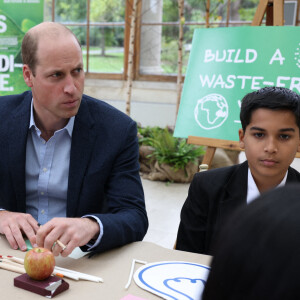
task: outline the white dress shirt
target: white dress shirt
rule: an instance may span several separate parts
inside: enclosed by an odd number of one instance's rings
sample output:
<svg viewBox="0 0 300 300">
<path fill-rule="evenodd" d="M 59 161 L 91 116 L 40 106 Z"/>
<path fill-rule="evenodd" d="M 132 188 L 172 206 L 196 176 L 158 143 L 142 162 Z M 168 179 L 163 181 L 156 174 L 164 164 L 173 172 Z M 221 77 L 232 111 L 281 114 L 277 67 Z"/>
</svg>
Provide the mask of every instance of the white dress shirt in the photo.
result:
<svg viewBox="0 0 300 300">
<path fill-rule="evenodd" d="M 260 194 L 260 193 L 255 182 L 250 170 L 250 168 L 248 168 L 248 179 L 247 196 L 247 204 L 248 204 L 258 197 Z M 282 186 L 284 186 L 286 182 L 288 171 L 287 171 L 283 179 L 275 188 Z"/>
<path fill-rule="evenodd" d="M 40 224 L 44 224 L 54 217 L 66 217 L 68 181 L 72 135 L 75 117 L 70 118 L 67 125 L 63 128 L 54 132 L 54 135 L 46 142 L 41 136 L 41 131 L 37 127 L 34 120 L 33 107 L 33 100 L 31 106 L 31 112 L 28 137 L 27 136 L 26 155 L 26 212 L 32 215 Z M 100 227 L 100 233 L 96 241 L 93 246 L 98 245 L 103 235 L 103 226 L 101 221 L 97 217 L 90 215 L 86 215 L 82 217 L 92 217 L 97 221 Z"/>
</svg>

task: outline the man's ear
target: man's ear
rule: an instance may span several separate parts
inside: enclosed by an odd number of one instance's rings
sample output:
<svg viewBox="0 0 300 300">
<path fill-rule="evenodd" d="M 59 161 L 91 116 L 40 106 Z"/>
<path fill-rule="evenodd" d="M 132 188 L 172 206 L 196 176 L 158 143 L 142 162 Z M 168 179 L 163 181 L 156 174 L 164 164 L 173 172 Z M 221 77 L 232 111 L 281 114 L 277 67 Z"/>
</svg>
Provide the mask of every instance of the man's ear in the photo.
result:
<svg viewBox="0 0 300 300">
<path fill-rule="evenodd" d="M 31 70 L 28 65 L 24 64 L 23 67 L 23 77 L 25 82 L 28 87 L 32 87 L 33 85 L 32 83 L 32 79 L 33 75 Z"/>
<path fill-rule="evenodd" d="M 243 129 L 239 129 L 239 145 L 241 149 L 244 149 L 245 148 L 244 141 L 244 131 Z"/>
<path fill-rule="evenodd" d="M 298 144 L 297 152 L 300 152 L 300 140 L 299 142 L 299 146 Z"/>
</svg>

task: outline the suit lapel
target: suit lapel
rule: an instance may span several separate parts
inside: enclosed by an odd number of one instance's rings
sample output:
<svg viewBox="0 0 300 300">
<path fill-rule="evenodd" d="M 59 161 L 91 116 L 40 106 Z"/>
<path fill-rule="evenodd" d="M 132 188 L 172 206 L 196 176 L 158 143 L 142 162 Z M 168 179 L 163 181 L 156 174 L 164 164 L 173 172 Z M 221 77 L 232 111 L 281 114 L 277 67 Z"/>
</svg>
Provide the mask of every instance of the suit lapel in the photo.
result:
<svg viewBox="0 0 300 300">
<path fill-rule="evenodd" d="M 300 180 L 300 175 L 296 170 L 291 167 L 289 167 L 288 170 L 288 174 L 286 182 L 287 183 L 299 182 Z"/>
<path fill-rule="evenodd" d="M 30 106 L 32 98 L 31 92 L 25 95 L 24 99 L 20 105 L 12 112 L 12 118 L 10 118 L 8 130 L 9 134 L 9 161 L 11 176 L 15 192 L 16 198 L 17 211 L 24 212 L 26 211 L 26 198 L 25 175 L 26 149 L 26 147 L 28 130 L 29 126 L 30 114 Z"/>
<path fill-rule="evenodd" d="M 219 212 L 219 216 L 218 220 L 219 220 L 218 228 L 221 228 L 226 220 L 239 206 L 247 204 L 247 197 L 248 175 L 248 165 L 247 161 L 240 165 L 236 171 L 232 175 L 226 186 L 224 187 L 226 191 L 224 200 L 220 202 Z M 300 182 L 300 175 L 297 171 L 290 167 L 289 166 L 287 179 L 286 183 Z"/>
<path fill-rule="evenodd" d="M 227 218 L 237 208 L 242 205 L 247 203 L 247 197 L 248 175 L 248 165 L 247 161 L 242 163 L 234 173 L 231 177 L 226 186 L 224 187 L 226 191 L 226 195 L 223 201 L 220 202 L 219 214 L 221 226 Z M 296 182 L 300 182 L 300 177 L 298 172 L 289 166 L 287 179 L 287 183 Z"/>
<path fill-rule="evenodd" d="M 240 206 L 246 203 L 247 196 L 248 176 L 248 166 L 247 162 L 245 162 L 239 165 L 237 170 L 232 174 L 228 182 L 224 187 L 225 191 L 225 195 L 224 200 L 220 202 L 219 213 L 219 220 L 220 224 L 219 224 L 218 228 L 221 228 L 228 217 Z"/>
<path fill-rule="evenodd" d="M 89 108 L 87 103 L 83 97 L 78 113 L 75 118 L 74 127 L 72 135 L 72 139 L 70 159 L 69 176 L 67 198 L 67 217 L 73 217 L 77 215 L 77 210 L 79 198 L 80 193 L 83 180 L 88 163 L 92 150 L 94 141 L 95 141 L 96 134 L 93 130 L 94 121 L 90 113 Z"/>
</svg>

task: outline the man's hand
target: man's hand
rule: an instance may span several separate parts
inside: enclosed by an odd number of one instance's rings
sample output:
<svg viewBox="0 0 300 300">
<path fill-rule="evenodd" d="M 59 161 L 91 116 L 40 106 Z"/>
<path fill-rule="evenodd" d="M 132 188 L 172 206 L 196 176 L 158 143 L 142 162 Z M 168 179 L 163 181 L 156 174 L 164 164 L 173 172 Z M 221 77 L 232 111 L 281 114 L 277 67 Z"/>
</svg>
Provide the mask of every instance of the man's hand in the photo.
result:
<svg viewBox="0 0 300 300">
<path fill-rule="evenodd" d="M 37 246 L 36 243 L 36 233 L 38 229 L 38 224 L 36 220 L 29 214 L 23 213 L 19 213 L 7 211 L 3 210 L 5 211 L 0 211 L 0 233 L 5 235 L 10 245 L 14 249 L 18 249 L 19 247 L 22 251 L 26 251 L 27 247 L 23 236 L 24 234 L 28 238 L 33 246 Z"/>
<path fill-rule="evenodd" d="M 64 257 L 68 256 L 76 247 L 85 245 L 92 239 L 98 236 L 100 231 L 100 228 L 97 222 L 89 218 L 54 218 L 42 226 L 41 226 L 37 233 L 36 240 L 38 246 L 50 249 L 52 249 L 54 255 L 57 256 L 60 254 Z M 59 239 L 65 246 L 66 244 L 66 249 L 64 250 L 57 244 L 54 243 Z"/>
</svg>

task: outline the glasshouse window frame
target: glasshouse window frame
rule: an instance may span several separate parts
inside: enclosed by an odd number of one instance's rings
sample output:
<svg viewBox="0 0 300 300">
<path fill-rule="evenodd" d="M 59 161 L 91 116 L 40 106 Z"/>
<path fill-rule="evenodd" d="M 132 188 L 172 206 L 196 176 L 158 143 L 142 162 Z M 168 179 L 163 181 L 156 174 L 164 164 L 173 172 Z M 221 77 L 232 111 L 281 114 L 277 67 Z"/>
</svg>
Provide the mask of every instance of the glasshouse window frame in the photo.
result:
<svg viewBox="0 0 300 300">
<path fill-rule="evenodd" d="M 95 79 L 120 80 L 127 80 L 129 50 L 130 28 L 130 22 L 133 11 L 132 9 L 134 0 L 126 0 L 125 15 L 125 19 L 124 23 L 104 22 L 90 23 L 90 0 L 86 0 L 87 4 L 87 14 L 85 23 L 65 23 L 63 24 L 69 27 L 75 26 L 86 27 L 86 35 L 87 43 L 86 47 L 87 52 L 85 64 L 86 64 L 86 78 Z M 90 30 L 92 26 L 106 27 L 109 26 L 119 26 L 123 24 L 124 28 L 124 52 L 123 73 L 95 73 L 89 71 L 89 60 L 90 38 Z M 141 21 L 142 0 L 138 0 L 137 7 L 136 29 L 135 34 L 133 65 L 133 80 L 148 81 L 177 82 L 177 74 L 172 75 L 148 74 L 144 74 L 140 73 L 140 62 L 141 40 L 141 30 L 142 26 L 176 26 L 179 28 L 181 22 L 160 22 L 146 23 Z M 221 22 L 210 22 L 209 7 L 210 0 L 207 1 L 206 18 L 205 22 L 185 22 L 185 26 L 199 26 L 207 28 L 216 25 L 220 25 Z M 236 26 L 251 25 L 251 21 L 231 21 L 229 18 L 229 13 L 231 2 L 231 0 L 227 0 L 227 16 L 225 21 L 221 21 L 224 27 Z M 51 17 L 53 22 L 56 22 L 55 17 L 55 0 L 52 0 L 52 13 Z M 300 0 L 297 0 L 298 6 L 296 20 L 296 27 L 300 24 L 299 18 Z"/>
</svg>

